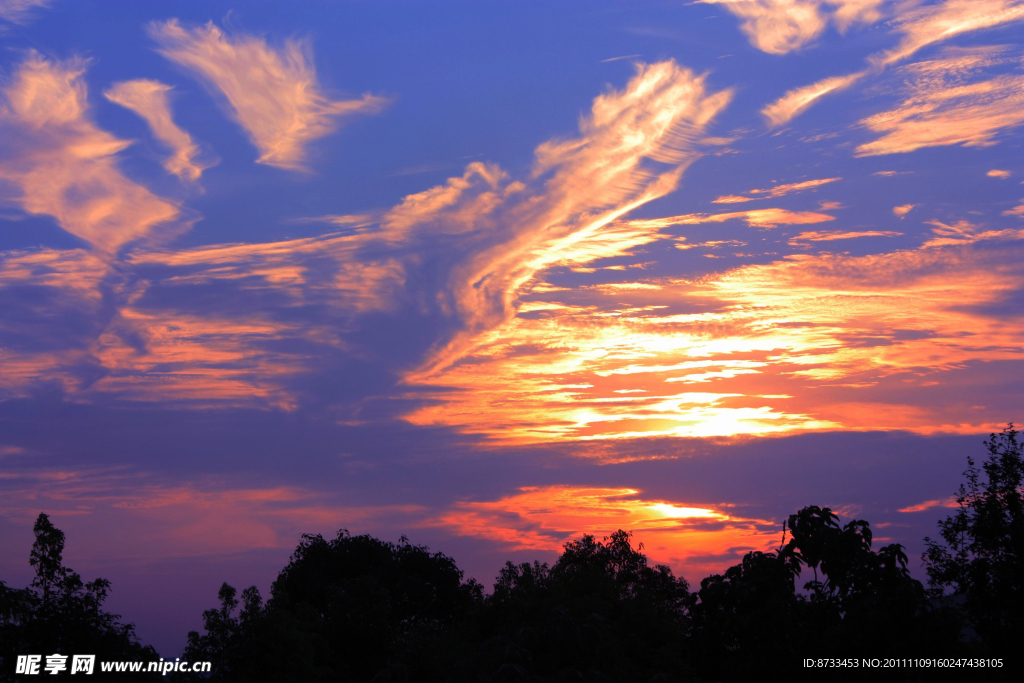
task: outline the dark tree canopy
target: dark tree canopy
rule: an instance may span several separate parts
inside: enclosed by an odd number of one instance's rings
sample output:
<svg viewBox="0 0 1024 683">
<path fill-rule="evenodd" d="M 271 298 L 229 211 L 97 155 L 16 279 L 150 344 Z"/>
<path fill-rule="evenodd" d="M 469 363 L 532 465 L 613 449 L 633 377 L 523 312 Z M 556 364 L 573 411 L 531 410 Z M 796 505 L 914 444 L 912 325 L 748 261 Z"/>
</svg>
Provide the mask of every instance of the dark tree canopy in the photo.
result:
<svg viewBox="0 0 1024 683">
<path fill-rule="evenodd" d="M 927 548 L 924 558 L 931 585 L 938 591 L 950 590 L 964 602 L 970 624 L 982 640 L 997 650 L 1018 649 L 1024 637 L 1024 491 L 1024 460 L 1017 432 L 1011 423 L 998 434 L 993 434 L 984 442 L 990 456 L 979 470 L 971 456 L 956 498 L 957 512 L 938 523 L 942 541 L 926 538 Z"/>
<path fill-rule="evenodd" d="M 478 677 L 464 680 L 503 681 L 556 681 L 567 680 L 618 681 L 645 681 L 688 671 L 681 648 L 686 629 L 685 606 L 688 596 L 688 584 L 665 566 L 649 567 L 641 549 L 633 549 L 628 532 L 619 530 L 601 542 L 589 535 L 565 545 L 563 554 L 551 569 L 545 564 L 505 564 L 496 581 L 493 594 L 486 599 L 477 619 L 481 654 L 471 664 Z"/>
<path fill-rule="evenodd" d="M 449 632 L 461 624 L 483 595 L 479 583 L 462 583 L 462 573 L 451 558 L 408 543 L 404 538 L 397 544 L 383 542 L 369 536 L 351 536 L 343 529 L 334 540 L 306 534 L 271 588 L 271 596 L 265 605 L 254 586 L 242 592 L 242 610 L 234 617 L 238 602 L 235 589 L 225 584 L 219 593 L 221 608 L 204 612 L 205 634 L 189 633 L 186 659 L 218 662 L 212 681 L 250 681 L 303 682 L 322 681 L 409 680 L 410 670 L 431 671 L 440 669 L 452 655 L 443 644 Z"/>
<path fill-rule="evenodd" d="M 84 584 L 79 575 L 63 564 L 65 534 L 53 525 L 46 514 L 40 513 L 34 525 L 35 539 L 29 561 L 35 570 L 35 577 L 28 589 L 13 589 L 0 582 L 0 681 L 13 680 L 17 655 L 32 654 L 95 654 L 98 660 L 156 660 L 160 658 L 152 647 L 142 647 L 136 639 L 133 625 L 121 623 L 119 615 L 106 612 L 101 608 L 110 590 L 110 582 L 102 578 Z M 122 680 L 160 680 L 158 675 L 121 673 L 109 676 Z M 103 680 L 104 676 L 97 671 L 91 680 Z"/>
<path fill-rule="evenodd" d="M 929 656 L 937 649 L 952 654 L 957 648 L 955 618 L 946 611 L 933 608 L 921 583 L 910 577 L 902 545 L 892 544 L 873 552 L 871 527 L 865 520 L 853 520 L 842 526 L 831 509 L 811 505 L 790 516 L 783 528 L 792 535 L 776 552 L 749 552 L 738 565 L 703 580 L 699 591 L 690 599 L 691 641 L 696 651 L 710 654 L 715 664 L 697 667 L 704 676 L 740 681 L 757 675 L 765 661 L 795 662 L 802 657 L 862 656 L 866 652 L 895 651 L 902 657 Z M 802 592 L 796 590 L 798 578 L 806 576 Z"/>
</svg>

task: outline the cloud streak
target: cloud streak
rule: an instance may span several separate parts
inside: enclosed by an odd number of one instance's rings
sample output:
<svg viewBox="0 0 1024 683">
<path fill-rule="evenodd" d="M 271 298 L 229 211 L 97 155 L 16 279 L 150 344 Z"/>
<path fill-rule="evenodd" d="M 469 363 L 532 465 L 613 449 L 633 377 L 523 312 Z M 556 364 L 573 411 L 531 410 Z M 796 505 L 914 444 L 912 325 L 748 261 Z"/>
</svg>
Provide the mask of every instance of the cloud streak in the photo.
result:
<svg viewBox="0 0 1024 683">
<path fill-rule="evenodd" d="M 358 114 L 369 114 L 379 112 L 387 102 L 386 98 L 367 94 L 358 99 L 334 100 L 324 94 L 317 79 L 308 43 L 290 39 L 279 49 L 272 48 L 264 39 L 249 35 L 228 35 L 212 23 L 192 28 L 185 27 L 176 20 L 150 23 L 148 32 L 158 44 L 160 54 L 190 71 L 226 100 L 226 107 L 233 119 L 246 130 L 260 154 L 257 162 L 291 170 L 304 170 L 307 144 L 335 131 L 343 120 Z"/>
<path fill-rule="evenodd" d="M 813 105 L 820 98 L 831 93 L 847 89 L 866 75 L 867 71 L 861 71 L 852 74 L 827 78 L 814 83 L 791 90 L 774 102 L 766 106 L 761 112 L 767 121 L 770 128 L 776 128 L 785 124 L 801 114 Z"/>
<path fill-rule="evenodd" d="M 718 223 L 736 219 L 744 220 L 750 227 L 767 228 L 773 228 L 781 224 L 792 225 L 813 224 L 835 220 L 834 216 L 817 212 L 805 211 L 791 211 L 779 208 L 767 208 L 744 211 L 715 214 L 696 213 L 661 219 L 653 219 L 658 223 L 665 226 L 676 225 L 693 225 L 707 223 Z"/>
<path fill-rule="evenodd" d="M 762 195 L 764 197 L 747 197 L 740 195 L 731 195 L 718 197 L 711 203 L 741 203 L 757 199 L 778 198 L 788 194 L 819 187 L 842 179 L 838 177 L 809 180 L 796 183 L 777 185 L 771 188 L 750 190 L 747 194 Z"/>
<path fill-rule="evenodd" d="M 213 165 L 211 161 L 199 161 L 200 150 L 189 134 L 177 126 L 172 119 L 168 95 L 172 87 L 154 80 L 139 79 L 118 83 L 103 93 L 107 99 L 133 111 L 146 121 L 155 137 L 171 150 L 173 154 L 163 163 L 167 171 L 186 181 L 197 181 L 205 169 Z"/>
</svg>

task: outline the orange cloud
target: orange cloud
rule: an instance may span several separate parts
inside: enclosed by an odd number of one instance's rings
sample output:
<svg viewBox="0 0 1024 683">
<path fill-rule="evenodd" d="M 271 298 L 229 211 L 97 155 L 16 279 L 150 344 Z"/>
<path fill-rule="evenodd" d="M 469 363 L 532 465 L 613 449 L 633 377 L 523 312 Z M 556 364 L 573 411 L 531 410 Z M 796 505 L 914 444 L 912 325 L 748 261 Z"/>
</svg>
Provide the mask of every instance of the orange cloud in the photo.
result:
<svg viewBox="0 0 1024 683">
<path fill-rule="evenodd" d="M 512 300 L 539 269 L 560 265 L 573 267 L 619 254 L 659 238 L 659 225 L 619 220 L 627 211 L 674 189 L 685 166 L 700 154 L 689 147 L 729 98 L 729 92 L 707 94 L 700 78 L 670 62 L 638 66 L 638 74 L 623 91 L 611 91 L 597 98 L 576 139 L 555 141 L 539 146 L 534 174 L 525 181 L 513 181 L 493 164 L 474 163 L 444 185 L 410 196 L 392 210 L 376 215 L 322 218 L 345 229 L 343 234 L 265 244 L 228 244 L 181 251 L 135 251 L 126 258 L 122 267 L 151 273 L 134 278 L 132 288 L 119 293 L 114 316 L 71 353 L 29 353 L 19 360 L 25 371 L 7 378 L 11 392 L 25 392 L 32 376 L 58 379 L 81 400 L 105 394 L 133 400 L 185 400 L 198 404 L 295 406 L 295 399 L 285 388 L 290 377 L 308 370 L 311 359 L 279 340 L 301 339 L 321 346 L 342 346 L 338 328 L 296 321 L 273 310 L 229 312 L 205 305 L 191 311 L 187 297 L 174 306 L 147 306 L 148 292 L 192 292 L 197 287 L 219 286 L 239 297 L 268 295 L 286 307 L 329 306 L 344 319 L 370 311 L 387 311 L 408 300 L 406 282 L 430 253 L 443 253 L 449 270 L 420 308 L 437 305 L 442 313 L 463 322 L 463 333 L 427 361 L 433 365 L 451 362 L 512 313 Z M 85 359 L 102 373 L 87 385 L 76 383 L 74 367 Z"/>
<path fill-rule="evenodd" d="M 4 104 L 0 108 L 0 132 L 10 141 L 9 152 L 0 163 L 0 178 L 18 189 L 19 194 L 12 198 L 26 213 L 52 215 L 63 229 L 104 251 L 113 252 L 126 243 L 151 235 L 156 228 L 182 227 L 174 223 L 181 213 L 178 206 L 125 177 L 117 167 L 115 155 L 131 144 L 99 129 L 88 117 L 86 87 L 82 77 L 85 67 L 84 61 L 50 62 L 37 53 L 31 53 L 18 68 L 2 94 Z"/>
<path fill-rule="evenodd" d="M 117 296 L 113 310 L 104 307 L 101 285 L 110 281 L 110 263 L 86 250 L 33 250 L 0 254 L 0 292 L 7 296 L 7 288 L 28 288 L 47 293 L 36 303 L 22 301 L 23 313 L 0 322 L 0 330 L 10 337 L 50 339 L 55 334 L 46 321 L 74 315 L 74 329 L 63 330 L 55 343 L 17 345 L 0 350 L 5 372 L 0 378 L 0 392 L 21 397 L 40 381 L 59 382 L 65 392 L 81 402 L 115 396 L 132 401 L 182 401 L 194 406 L 234 406 L 294 408 L 296 399 L 286 385 L 296 374 L 310 371 L 310 354 L 278 346 L 283 340 L 303 340 L 305 344 L 342 348 L 336 319 L 317 325 L 305 320 L 284 323 L 276 315 L 283 309 L 325 305 L 346 317 L 369 311 L 390 310 L 405 279 L 401 264 L 391 260 L 357 259 L 352 253 L 358 246 L 353 236 L 328 236 L 264 244 L 220 245 L 180 251 L 135 251 L 117 265 L 121 272 L 135 271 L 132 287 Z M 176 294 L 173 306 L 146 304 L 148 291 L 185 292 L 220 286 L 227 297 L 268 297 L 278 305 L 256 310 L 204 305 Z M 154 268 L 159 267 L 159 277 L 138 272 Z"/>
<path fill-rule="evenodd" d="M 712 200 L 712 203 L 743 203 L 753 201 L 754 198 L 738 195 L 724 195 Z"/>
<path fill-rule="evenodd" d="M 936 237 L 925 242 L 923 247 L 930 247 L 971 244 L 976 242 L 993 240 L 1002 241 L 1024 239 L 1024 229 L 1012 229 L 980 231 L 978 226 L 962 220 L 953 225 L 948 225 L 936 220 L 925 222 L 934 226 L 931 230 Z"/>
<path fill-rule="evenodd" d="M 790 256 L 772 263 L 739 267 L 694 280 L 650 279 L 574 288 L 571 298 L 539 285 L 536 295 L 524 291 L 517 316 L 488 335 L 469 357 L 426 384 L 439 386 L 434 403 L 412 410 L 405 418 L 418 425 L 448 425 L 504 443 L 676 436 L 701 437 L 783 433 L 820 429 L 903 429 L 921 432 L 974 432 L 989 428 L 970 405 L 983 405 L 993 389 L 988 374 L 974 382 L 958 372 L 972 364 L 1019 362 L 1020 332 L 997 312 L 1024 284 L 1024 275 L 1014 255 L 1024 237 L 1024 230 L 985 230 L 961 224 L 936 227 L 936 234 L 919 248 L 866 256 L 826 253 Z M 1012 243 L 1014 251 L 974 247 L 997 241 Z M 944 393 L 929 387 L 957 381 L 958 392 Z M 904 403 L 891 400 L 895 389 L 908 393 Z"/>
<path fill-rule="evenodd" d="M 247 132 L 260 153 L 259 162 L 286 169 L 299 170 L 304 169 L 305 149 L 310 142 L 334 132 L 342 119 L 357 114 L 376 113 L 388 102 L 385 98 L 368 94 L 358 99 L 332 100 L 322 92 L 317 80 L 308 44 L 289 39 L 280 50 L 270 47 L 264 39 L 245 35 L 228 36 L 211 22 L 202 27 L 186 28 L 174 19 L 150 24 L 149 32 L 159 45 L 158 53 L 191 71 L 224 97 L 230 114 Z"/>
<path fill-rule="evenodd" d="M 183 180 L 194 181 L 198 180 L 203 170 L 213 165 L 210 161 L 202 162 L 198 160 L 200 149 L 192 140 L 190 135 L 178 127 L 172 120 L 168 95 L 172 87 L 154 80 L 140 79 L 117 83 L 103 94 L 106 98 L 135 112 L 147 122 L 155 137 L 174 153 L 163 163 L 166 169 Z"/>
<path fill-rule="evenodd" d="M 913 204 L 906 204 L 904 205 L 894 206 L 892 210 L 893 214 L 901 219 L 902 219 L 917 205 Z"/>
<path fill-rule="evenodd" d="M 992 169 L 987 172 L 987 176 L 1001 179 L 1005 179 L 1011 177 L 1011 172 L 1006 170 Z"/>
<path fill-rule="evenodd" d="M 899 509 L 898 512 L 903 513 L 912 513 L 925 511 L 937 507 L 957 507 L 955 496 L 947 499 L 937 500 L 930 500 L 914 505 Z"/>
<path fill-rule="evenodd" d="M 559 551 L 564 543 L 587 533 L 602 538 L 619 529 L 633 532 L 634 540 L 644 544 L 645 553 L 655 562 L 669 564 L 692 577 L 702 577 L 734 564 L 748 551 L 768 549 L 778 544 L 781 537 L 781 525 L 769 521 L 743 518 L 729 513 L 728 507 L 717 505 L 693 505 L 672 501 L 644 499 L 640 490 L 629 488 L 590 488 L 563 486 L 523 487 L 516 493 L 494 501 L 461 502 L 428 522 L 457 534 L 498 541 L 511 550 Z"/>
</svg>

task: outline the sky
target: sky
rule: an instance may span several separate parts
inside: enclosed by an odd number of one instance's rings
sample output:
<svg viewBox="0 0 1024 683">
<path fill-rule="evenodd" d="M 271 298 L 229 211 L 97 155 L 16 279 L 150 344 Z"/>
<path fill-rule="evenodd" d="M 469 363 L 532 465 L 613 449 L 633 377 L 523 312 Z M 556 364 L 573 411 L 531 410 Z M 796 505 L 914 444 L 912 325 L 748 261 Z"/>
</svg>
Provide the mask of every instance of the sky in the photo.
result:
<svg viewBox="0 0 1024 683">
<path fill-rule="evenodd" d="M 179 652 L 223 581 L 266 590 L 303 533 L 367 533 L 439 549 L 487 586 L 505 561 L 553 560 L 571 538 L 630 530 L 649 556 L 696 584 L 750 552 L 778 547 L 785 516 L 813 503 L 871 522 L 877 544 L 904 543 L 918 577 L 923 538 L 948 511 L 968 455 L 984 458 L 983 436 L 1022 418 L 1024 315 L 1024 0 L 731 0 L 619 2 L 116 2 L 0 0 L 0 366 L 0 577 L 13 587 L 28 584 L 33 519 L 43 511 L 68 535 L 65 562 L 89 580 L 101 575 L 114 583 L 108 604 L 163 654 Z"/>
</svg>

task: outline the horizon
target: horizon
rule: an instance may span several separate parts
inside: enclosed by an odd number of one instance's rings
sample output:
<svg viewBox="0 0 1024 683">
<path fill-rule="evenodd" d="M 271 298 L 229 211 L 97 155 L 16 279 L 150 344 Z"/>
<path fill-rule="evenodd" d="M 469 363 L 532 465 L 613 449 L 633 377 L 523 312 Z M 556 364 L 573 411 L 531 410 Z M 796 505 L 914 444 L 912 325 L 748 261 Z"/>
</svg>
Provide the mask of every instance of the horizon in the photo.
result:
<svg viewBox="0 0 1024 683">
<path fill-rule="evenodd" d="M 784 518 L 807 504 L 870 522 L 877 545 L 903 543 L 919 580 L 923 539 L 948 512 L 969 456 L 981 460 L 985 436 L 1021 419 L 1024 279 L 1024 168 L 1020 157 L 1024 119 L 1024 0 L 811 0 L 805 13 L 743 2 L 557 3 L 380 2 L 92 4 L 60 0 L 0 0 L 0 199 L 0 578 L 13 588 L 29 584 L 33 521 L 43 511 L 67 536 L 66 563 L 85 578 L 113 582 L 108 606 L 165 656 L 179 653 L 223 583 L 267 589 L 303 534 L 363 533 L 442 551 L 487 588 L 505 561 L 553 561 L 569 539 L 631 530 L 647 556 L 695 584 L 755 551 L 778 547 Z"/>
</svg>

